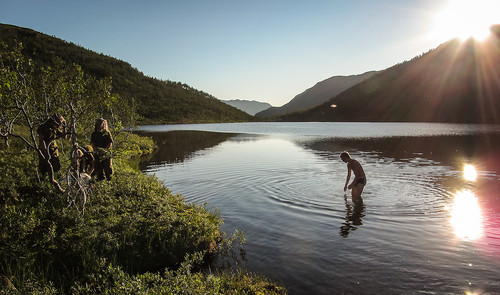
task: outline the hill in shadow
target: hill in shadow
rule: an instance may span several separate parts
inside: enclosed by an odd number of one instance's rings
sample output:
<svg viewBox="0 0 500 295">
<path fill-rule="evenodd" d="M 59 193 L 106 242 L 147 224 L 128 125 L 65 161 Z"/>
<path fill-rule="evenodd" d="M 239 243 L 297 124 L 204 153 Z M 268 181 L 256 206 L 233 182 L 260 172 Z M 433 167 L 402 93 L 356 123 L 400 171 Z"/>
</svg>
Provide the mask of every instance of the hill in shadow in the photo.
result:
<svg viewBox="0 0 500 295">
<path fill-rule="evenodd" d="M 480 42 L 470 39 L 466 41 L 452 40 L 420 56 L 387 69 L 337 95 L 321 105 L 312 109 L 279 117 L 281 121 L 361 121 L 370 122 L 391 121 L 473 123 L 500 123 L 500 34 L 493 34 L 487 40 Z M 496 25 L 491 31 L 499 30 Z"/>
<path fill-rule="evenodd" d="M 28 29 L 0 23 L 0 42 L 4 42 L 10 46 L 22 42 L 24 49 L 22 54 L 33 59 L 38 66 L 50 66 L 57 57 L 67 63 L 80 65 L 85 73 L 100 78 L 112 77 L 113 93 L 117 94 L 129 104 L 134 99 L 137 106 L 137 112 L 142 118 L 141 123 L 157 124 L 166 123 L 189 123 L 251 121 L 253 117 L 246 113 L 222 102 L 211 95 L 193 88 L 188 85 L 178 82 L 159 80 L 145 75 L 128 63 L 103 54 L 99 54 L 69 42 Z"/>
<path fill-rule="evenodd" d="M 241 100 L 238 99 L 234 100 L 221 100 L 225 103 L 232 106 L 237 108 L 253 116 L 257 113 L 269 108 L 273 106 L 272 105 L 268 103 L 255 101 L 255 100 L 250 101 L 248 100 Z"/>
<path fill-rule="evenodd" d="M 282 115 L 293 112 L 300 111 L 312 108 L 322 104 L 343 91 L 367 79 L 377 73 L 376 71 L 371 71 L 360 75 L 340 76 L 335 76 L 319 82 L 312 87 L 297 95 L 288 103 L 280 107 L 273 107 L 257 113 L 256 116 L 262 118 Z"/>
</svg>

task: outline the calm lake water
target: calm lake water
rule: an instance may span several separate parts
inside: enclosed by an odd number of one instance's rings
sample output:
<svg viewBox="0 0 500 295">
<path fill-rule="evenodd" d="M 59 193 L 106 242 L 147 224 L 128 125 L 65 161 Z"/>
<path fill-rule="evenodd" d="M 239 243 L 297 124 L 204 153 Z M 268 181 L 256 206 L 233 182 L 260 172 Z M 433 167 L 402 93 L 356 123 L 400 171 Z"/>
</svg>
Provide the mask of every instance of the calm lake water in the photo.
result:
<svg viewBox="0 0 500 295">
<path fill-rule="evenodd" d="M 157 153 L 141 163 L 141 170 L 158 176 L 172 192 L 182 194 L 189 203 L 206 204 L 209 209 L 218 209 L 224 221 L 222 230 L 231 235 L 235 229 L 246 230 L 245 265 L 249 271 L 264 275 L 289 287 L 289 294 L 467 294 L 500 294 L 500 126 L 406 123 L 244 123 L 228 124 L 141 126 L 141 133 L 152 137 L 161 147 Z M 356 206 L 343 191 L 347 171 L 346 164 L 340 161 L 339 154 L 346 150 L 362 164 L 367 175 L 367 184 L 363 193 L 364 203 Z"/>
</svg>

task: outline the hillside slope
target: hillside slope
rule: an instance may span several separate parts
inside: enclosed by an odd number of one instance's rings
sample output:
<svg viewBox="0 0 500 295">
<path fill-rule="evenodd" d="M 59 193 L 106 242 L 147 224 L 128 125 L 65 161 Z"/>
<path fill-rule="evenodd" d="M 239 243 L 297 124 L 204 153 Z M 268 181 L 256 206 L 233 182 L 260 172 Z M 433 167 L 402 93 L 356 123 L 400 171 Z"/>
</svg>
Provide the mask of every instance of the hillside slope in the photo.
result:
<svg viewBox="0 0 500 295">
<path fill-rule="evenodd" d="M 34 60 L 36 64 L 47 66 L 51 65 L 57 56 L 67 63 L 74 63 L 80 65 L 85 73 L 101 78 L 112 77 L 113 93 L 119 94 L 121 98 L 129 102 L 134 99 L 137 105 L 137 112 L 143 117 L 141 123 L 187 123 L 249 121 L 253 117 L 242 111 L 223 103 L 214 97 L 202 91 L 197 90 L 185 84 L 169 81 L 164 81 L 146 76 L 126 62 L 88 50 L 74 44 L 28 29 L 0 23 L 0 41 L 12 46 L 17 42 L 22 42 L 24 48 L 23 53 Z"/>
<path fill-rule="evenodd" d="M 257 113 L 272 107 L 272 105 L 268 103 L 260 102 L 256 101 L 242 100 L 237 99 L 235 100 L 221 100 L 225 103 L 232 106 L 237 108 L 253 116 Z"/>
<path fill-rule="evenodd" d="M 467 123 L 500 123 L 500 38 L 494 35 L 481 43 L 471 39 L 465 42 L 452 40 L 423 55 L 385 70 L 349 89 L 318 107 L 305 111 L 287 115 L 279 118 L 283 121 L 405 121 Z"/>
<path fill-rule="evenodd" d="M 281 115 L 297 111 L 305 110 L 319 105 L 332 98 L 347 89 L 369 78 L 374 75 L 377 71 L 370 71 L 360 75 L 340 76 L 335 76 L 319 82 L 312 87 L 297 95 L 288 103 L 280 107 L 275 107 L 268 109 L 256 114 L 259 117 L 268 117 Z"/>
</svg>

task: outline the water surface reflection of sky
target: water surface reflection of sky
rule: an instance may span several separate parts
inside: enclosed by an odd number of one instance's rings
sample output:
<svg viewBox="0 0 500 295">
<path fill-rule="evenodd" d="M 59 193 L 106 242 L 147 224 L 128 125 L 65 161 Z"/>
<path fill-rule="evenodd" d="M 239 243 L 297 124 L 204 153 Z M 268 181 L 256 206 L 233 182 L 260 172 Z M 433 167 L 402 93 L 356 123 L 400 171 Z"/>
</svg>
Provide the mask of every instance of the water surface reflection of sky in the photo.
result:
<svg viewBox="0 0 500 295">
<path fill-rule="evenodd" d="M 264 134 L 171 131 L 154 135 L 162 145 L 159 152 L 141 165 L 143 171 L 156 174 L 172 191 L 182 193 L 188 201 L 218 209 L 224 220 L 223 230 L 230 233 L 236 228 L 246 230 L 247 242 L 245 246 L 248 269 L 285 283 L 290 289 L 290 294 L 403 294 L 410 290 L 416 293 L 443 294 L 462 294 L 469 292 L 483 294 L 499 294 L 500 252 L 500 155 L 496 147 L 500 145 L 500 137 L 487 137 L 480 135 L 427 136 L 419 137 L 369 137 L 371 125 L 355 124 L 349 128 L 365 127 L 363 138 L 300 136 Z M 357 206 L 342 192 L 347 170 L 337 156 L 346 149 L 364 166 L 368 181 L 364 194 L 363 207 Z M 324 134 L 335 132 L 328 128 L 345 125 L 316 123 L 306 127 L 327 129 L 314 132 Z M 384 133 L 392 124 L 375 125 L 376 134 Z M 429 125 L 411 125 L 413 132 L 422 126 L 426 135 Z M 456 133 L 460 126 L 444 126 Z M 275 130 L 293 127 L 280 125 Z M 404 125 L 397 127 L 402 133 Z"/>
</svg>

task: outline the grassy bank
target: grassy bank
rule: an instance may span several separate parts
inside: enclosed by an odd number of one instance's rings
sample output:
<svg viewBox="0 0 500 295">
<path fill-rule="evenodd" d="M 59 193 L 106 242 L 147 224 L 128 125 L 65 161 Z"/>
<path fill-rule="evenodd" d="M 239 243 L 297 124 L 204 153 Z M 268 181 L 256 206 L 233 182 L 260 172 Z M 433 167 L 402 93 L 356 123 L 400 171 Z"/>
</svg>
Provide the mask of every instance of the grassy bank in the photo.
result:
<svg viewBox="0 0 500 295">
<path fill-rule="evenodd" d="M 115 173 L 112 180 L 95 183 L 83 214 L 73 205 L 69 205 L 66 196 L 57 191 L 47 181 L 40 181 L 36 171 L 37 159 L 33 153 L 15 145 L 0 150 L 0 242 L 0 294 L 241 294 L 284 294 L 285 290 L 263 278 L 241 272 L 210 274 L 194 271 L 193 267 L 202 261 L 207 255 L 215 253 L 224 240 L 219 230 L 222 221 L 217 212 L 212 212 L 201 206 L 187 203 L 182 196 L 173 194 L 154 177 L 145 175 L 131 168 L 126 160 L 135 156 L 151 152 L 154 146 L 150 139 L 124 133 L 116 138 L 115 157 Z"/>
</svg>

